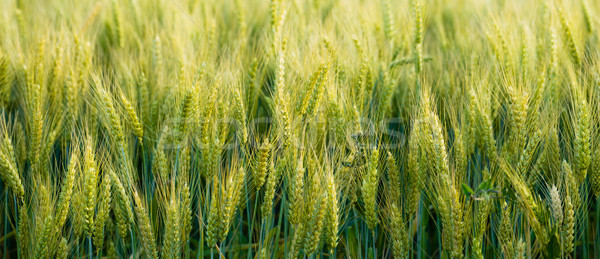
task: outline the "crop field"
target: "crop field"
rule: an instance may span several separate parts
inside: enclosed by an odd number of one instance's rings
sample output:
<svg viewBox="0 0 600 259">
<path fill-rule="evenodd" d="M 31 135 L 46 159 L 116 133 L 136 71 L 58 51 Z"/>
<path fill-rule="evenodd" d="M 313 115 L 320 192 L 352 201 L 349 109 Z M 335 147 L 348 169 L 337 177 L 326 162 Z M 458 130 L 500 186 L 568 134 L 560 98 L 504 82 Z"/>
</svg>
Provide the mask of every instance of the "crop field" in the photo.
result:
<svg viewBox="0 0 600 259">
<path fill-rule="evenodd" d="M 592 0 L 113 0 L 84 1 L 0 0 L 0 258 L 246 258 L 411 258 L 600 258 L 600 3 Z"/>
</svg>

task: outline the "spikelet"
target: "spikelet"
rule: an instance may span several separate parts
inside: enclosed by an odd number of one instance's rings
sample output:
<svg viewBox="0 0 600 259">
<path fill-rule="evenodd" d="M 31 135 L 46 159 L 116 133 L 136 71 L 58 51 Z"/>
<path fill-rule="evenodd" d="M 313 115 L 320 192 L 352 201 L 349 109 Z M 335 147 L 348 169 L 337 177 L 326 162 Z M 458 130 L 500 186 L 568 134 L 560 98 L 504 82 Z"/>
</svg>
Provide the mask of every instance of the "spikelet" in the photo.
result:
<svg viewBox="0 0 600 259">
<path fill-rule="evenodd" d="M 362 184 L 361 191 L 364 202 L 364 207 L 365 219 L 370 230 L 374 231 L 375 227 L 376 227 L 378 222 L 377 209 L 377 199 L 378 177 L 378 169 L 377 169 L 379 157 L 379 153 L 377 149 L 374 149 L 371 154 L 370 160 L 369 162 L 367 171 L 362 180 Z"/>
<path fill-rule="evenodd" d="M 97 168 L 95 156 L 91 144 L 91 140 L 88 140 L 89 142 L 86 147 L 84 159 L 85 194 L 86 199 L 84 205 L 84 216 L 85 220 L 84 231 L 86 236 L 91 236 L 93 229 L 93 221 L 97 198 L 98 169 Z"/>
<path fill-rule="evenodd" d="M 399 199 L 400 195 L 400 172 L 397 167 L 396 163 L 396 159 L 392 153 L 388 151 L 387 154 L 387 160 L 388 178 L 388 188 L 389 196 L 388 198 L 395 202 Z"/>
<path fill-rule="evenodd" d="M 515 249 L 515 259 L 525 259 L 526 257 L 526 244 L 521 238 L 517 243 L 517 245 Z"/>
<path fill-rule="evenodd" d="M 292 174 L 289 178 L 289 183 L 287 192 L 288 202 L 289 203 L 288 210 L 288 221 L 293 225 L 298 224 L 300 220 L 301 216 L 301 212 L 303 205 L 303 199 L 304 173 L 304 169 L 302 165 L 302 159 L 300 159 L 295 169 L 288 171 Z"/>
<path fill-rule="evenodd" d="M 422 9 L 422 5 L 421 0 L 413 0 L 412 3 L 414 22 L 413 29 L 414 27 L 414 38 L 413 42 L 415 57 L 415 72 L 418 76 L 422 70 L 423 64 L 423 48 L 422 44 L 423 40 L 423 32 Z"/>
<path fill-rule="evenodd" d="M 532 162 L 533 156 L 538 146 L 541 136 L 541 132 L 539 129 L 529 140 L 526 147 L 521 154 L 520 159 L 517 165 L 518 174 L 519 173 L 523 179 L 534 178 L 535 175 L 530 175 L 529 168 Z"/>
<path fill-rule="evenodd" d="M 280 51 L 278 55 L 277 64 L 277 69 L 275 87 L 275 92 L 278 93 L 284 90 L 285 82 L 285 63 L 284 52 Z"/>
<path fill-rule="evenodd" d="M 277 115 L 277 125 L 278 133 L 282 138 L 283 144 L 285 149 L 292 147 L 292 123 L 289 111 L 288 110 L 289 104 L 289 100 L 288 96 L 283 93 L 283 89 L 277 92 L 277 101 L 275 107 Z"/>
<path fill-rule="evenodd" d="M 275 164 L 272 159 L 269 165 L 269 175 L 267 179 L 267 182 L 265 186 L 265 191 L 263 199 L 263 203 L 261 207 L 262 216 L 265 218 L 269 218 L 273 210 L 273 200 L 277 186 L 283 170 L 283 168 L 287 163 L 284 161 L 279 161 L 277 168 L 275 170 Z"/>
<path fill-rule="evenodd" d="M 32 126 L 30 127 L 31 131 L 29 134 L 32 138 L 30 146 L 30 159 L 34 172 L 39 172 L 40 168 L 41 145 L 44 122 L 42 114 L 42 101 L 40 95 L 41 90 L 40 85 L 34 84 L 31 90 L 32 92 L 31 107 L 33 115 Z"/>
<path fill-rule="evenodd" d="M 529 55 L 530 57 L 529 50 L 529 42 L 528 35 L 526 30 L 524 30 L 522 34 L 522 38 L 521 57 L 521 64 L 522 76 L 522 80 L 525 81 L 529 79 L 529 72 L 530 60 Z"/>
<path fill-rule="evenodd" d="M 438 195 L 436 199 L 437 211 L 440 216 L 439 216 L 442 223 L 442 247 L 447 250 L 452 248 L 452 242 L 453 240 L 451 234 L 452 229 L 451 212 L 452 214 L 451 208 L 448 207 L 448 204 L 443 195 Z"/>
<path fill-rule="evenodd" d="M 590 14 L 589 5 L 588 7 L 587 1 L 583 0 L 582 3 L 582 9 L 585 27 L 587 33 L 592 33 L 593 29 L 593 23 L 592 18 Z"/>
<path fill-rule="evenodd" d="M 339 58 L 337 49 L 332 43 L 325 35 L 323 38 L 323 43 L 329 55 L 333 61 L 333 67 L 332 65 L 333 71 L 333 73 L 337 82 L 338 82 L 343 79 L 343 71 L 340 64 L 340 58 Z"/>
<path fill-rule="evenodd" d="M 244 167 L 243 165 L 238 168 L 239 172 L 235 175 L 234 184 L 236 187 L 234 191 L 234 203 L 238 211 L 242 211 L 245 208 L 246 204 L 246 198 L 247 174 L 245 166 Z"/>
<path fill-rule="evenodd" d="M 576 41 L 573 36 L 571 28 L 563 9 L 561 8 L 558 9 L 560 21 L 563 30 L 563 34 L 568 47 L 571 58 L 573 62 L 576 66 L 580 66 L 581 64 L 581 57 L 578 47 L 577 49 Z"/>
<path fill-rule="evenodd" d="M 591 168 L 589 177 L 593 194 L 597 197 L 600 197 L 600 146 L 597 146 L 594 153 L 593 154 L 594 156 L 591 163 Z"/>
<path fill-rule="evenodd" d="M 7 57 L 3 53 L 0 49 L 0 106 L 6 109 L 9 103 L 11 96 L 11 90 L 12 74 L 9 68 L 9 61 Z"/>
<path fill-rule="evenodd" d="M 24 198 L 25 192 L 18 170 L 11 141 L 9 136 L 5 135 L 3 139 L 2 147 L 0 150 L 0 177 L 4 183 L 13 193 L 17 197 L 21 200 Z"/>
<path fill-rule="evenodd" d="M 302 116 L 306 113 L 311 99 L 312 93 L 317 85 L 321 70 L 321 65 L 317 70 L 313 71 L 309 79 L 305 84 L 303 88 L 300 91 L 300 97 L 302 98 L 301 101 L 297 102 L 296 105 L 296 112 L 298 116 Z"/>
<path fill-rule="evenodd" d="M 325 90 L 329 75 L 329 69 L 330 65 L 328 61 L 327 63 L 322 64 L 319 70 L 319 76 L 316 83 L 312 89 L 311 97 L 309 101 L 304 115 L 309 117 L 313 115 L 318 109 L 319 104 L 322 98 L 322 96 Z"/>
<path fill-rule="evenodd" d="M 166 219 L 164 232 L 165 234 L 163 241 L 163 245 L 161 251 L 161 258 L 179 258 L 180 252 L 180 243 L 181 229 L 179 209 L 179 203 L 175 200 L 171 200 L 167 210 L 167 214 Z"/>
<path fill-rule="evenodd" d="M 561 202 L 560 194 L 556 186 L 553 185 L 550 189 L 549 191 L 550 199 L 550 206 L 552 210 L 552 214 L 557 225 L 562 227 L 563 219 L 564 218 L 563 209 Z"/>
<path fill-rule="evenodd" d="M 395 32 L 395 28 L 394 19 L 392 11 L 389 0 L 383 0 L 381 1 L 382 7 L 382 14 L 384 25 L 384 33 L 386 38 L 391 44 L 393 47 L 393 39 Z"/>
<path fill-rule="evenodd" d="M 246 125 L 246 116 L 244 104 L 241 95 L 240 90 L 236 88 L 234 91 L 234 95 L 233 114 L 234 118 L 236 121 L 236 133 L 238 139 L 242 145 L 246 143 L 248 138 L 248 131 Z"/>
<path fill-rule="evenodd" d="M 361 103 L 365 95 L 365 85 L 367 85 L 367 79 L 369 71 L 369 66 L 370 66 L 368 58 L 365 54 L 360 42 L 357 38 L 353 38 L 354 43 L 357 49 L 359 55 L 360 65 L 359 72 L 356 84 L 356 88 L 354 94 L 357 102 Z"/>
<path fill-rule="evenodd" d="M 512 237 L 511 233 L 512 233 L 511 207 L 505 202 L 502 206 L 501 213 L 501 219 L 499 228 L 498 233 L 498 238 L 505 250 L 505 253 L 509 251 L 508 247 L 513 245 L 508 245 L 511 243 Z"/>
<path fill-rule="evenodd" d="M 132 128 L 134 133 L 138 138 L 140 142 L 143 140 L 143 130 L 141 122 L 136 113 L 134 108 L 127 98 L 122 94 L 121 96 L 121 100 L 126 111 L 128 116 L 129 121 L 128 121 Z"/>
<path fill-rule="evenodd" d="M 273 200 L 277 186 L 281 177 L 283 169 L 282 167 L 287 163 L 284 161 L 279 161 L 277 168 L 276 170 L 274 164 L 274 160 L 271 160 L 269 166 L 269 175 L 267 179 L 267 183 L 265 185 L 265 191 L 261 208 L 262 216 L 265 218 L 269 218 L 273 210 Z"/>
<path fill-rule="evenodd" d="M 422 10 L 422 4 L 421 0 L 413 0 L 412 3 L 413 12 L 414 20 L 414 40 L 413 40 L 415 45 L 418 45 L 422 43 L 423 39 L 423 31 Z"/>
<path fill-rule="evenodd" d="M 326 215 L 325 224 L 325 234 L 326 242 L 332 255 L 337 246 L 338 239 L 339 223 L 339 202 L 338 198 L 336 185 L 334 177 L 333 172 L 330 172 L 327 176 L 326 186 L 327 188 Z"/>
<path fill-rule="evenodd" d="M 77 99 L 79 91 L 77 91 L 79 86 L 77 80 L 74 69 L 70 69 L 66 79 L 66 83 L 62 92 L 63 94 L 62 102 L 63 100 L 63 109 L 65 112 L 65 119 L 66 117 L 65 128 L 68 133 L 73 126 L 77 118 L 78 112 Z"/>
<path fill-rule="evenodd" d="M 560 176 L 561 164 L 562 159 L 561 158 L 560 145 L 556 128 L 552 127 L 549 133 L 549 138 L 545 146 L 544 151 L 540 159 L 542 164 L 542 169 L 545 174 L 544 176 L 549 179 L 554 180 L 559 179 Z"/>
<path fill-rule="evenodd" d="M 413 124 L 413 129 L 409 139 L 408 162 L 408 173 L 407 177 L 408 179 L 406 191 L 406 211 L 410 218 L 417 212 L 418 206 L 421 194 L 421 171 L 419 163 L 419 144 L 420 132 L 418 123 Z"/>
<path fill-rule="evenodd" d="M 525 137 L 526 131 L 525 124 L 527 116 L 527 112 L 528 108 L 527 103 L 527 94 L 519 93 L 513 87 L 509 87 L 508 91 L 510 96 L 510 114 L 511 118 L 510 123 L 510 130 L 511 136 L 510 140 L 511 146 L 510 155 L 513 157 L 518 158 L 518 154 L 523 148 L 525 141 Z"/>
<path fill-rule="evenodd" d="M 451 196 L 450 194 L 452 209 L 452 232 L 453 244 L 451 253 L 453 258 L 463 258 L 463 233 L 465 230 L 463 219 L 463 208 L 455 189 L 451 187 Z"/>
<path fill-rule="evenodd" d="M 15 142 L 16 150 L 15 154 L 18 166 L 21 167 L 23 166 L 27 158 L 28 153 L 27 151 L 26 134 L 23 125 L 20 121 L 15 122 L 15 126 L 13 134 L 14 134 L 16 139 Z"/>
<path fill-rule="evenodd" d="M 564 211 L 564 222 L 561 229 L 564 244 L 563 245 L 563 251 L 567 254 L 573 252 L 574 247 L 573 240 L 574 242 L 575 224 L 575 215 L 573 203 L 571 201 L 571 197 L 568 192 L 565 196 Z"/>
<path fill-rule="evenodd" d="M 54 59 L 54 63 L 52 69 L 52 73 L 50 74 L 50 78 L 48 78 L 49 83 L 48 83 L 50 90 L 50 94 L 51 94 L 50 98 L 54 103 L 58 104 L 62 103 L 62 96 L 60 92 L 62 88 L 63 78 L 63 57 L 64 49 L 59 45 L 57 45 L 55 50 L 56 56 Z M 64 108 L 58 105 L 57 105 L 58 110 L 55 112 L 63 112 L 59 109 Z"/>
<path fill-rule="evenodd" d="M 441 191 L 437 198 L 437 204 L 442 222 L 443 247 L 445 247 L 450 253 L 452 258 L 462 258 L 463 243 L 462 239 L 463 233 L 465 230 L 462 215 L 463 211 L 458 194 L 450 178 L 450 175 L 446 173 L 439 173 L 439 178 L 436 183 L 436 188 Z"/>
<path fill-rule="evenodd" d="M 98 209 L 96 217 L 94 223 L 94 238 L 93 240 L 96 247 L 102 248 L 104 243 L 104 232 L 105 222 L 109 219 L 111 207 L 111 178 L 109 174 L 104 174 L 100 188 L 100 192 Z"/>
<path fill-rule="evenodd" d="M 448 157 L 446 149 L 446 145 L 442 131 L 442 127 L 436 114 L 431 111 L 429 115 L 431 126 L 431 134 L 433 147 L 429 147 L 435 152 L 432 154 L 435 159 L 433 163 L 434 172 L 438 173 L 441 176 L 446 177 L 451 181 L 448 161 Z"/>
<path fill-rule="evenodd" d="M 302 247 L 303 237 L 304 233 L 305 235 L 304 225 L 301 221 L 295 228 L 293 236 L 291 242 L 291 246 L 289 251 L 288 256 L 292 258 L 296 258 L 298 255 Z"/>
<path fill-rule="evenodd" d="M 254 186 L 258 192 L 260 190 L 264 183 L 268 173 L 268 168 L 271 160 L 271 156 L 272 148 L 268 138 L 265 138 L 264 142 L 259 149 L 259 153 L 257 159 L 254 170 L 253 180 L 254 182 Z"/>
<path fill-rule="evenodd" d="M 178 181 L 181 183 L 188 183 L 190 180 L 190 172 L 191 156 L 190 145 L 186 142 L 184 142 L 183 147 L 180 152 L 180 157 L 178 163 L 178 169 L 177 173 Z"/>
<path fill-rule="evenodd" d="M 271 0 L 270 3 L 270 17 L 271 27 L 274 33 L 278 26 L 277 26 L 279 22 L 279 18 L 280 18 L 278 14 L 280 5 L 280 0 Z"/>
<path fill-rule="evenodd" d="M 73 152 L 70 159 L 68 169 L 63 180 L 60 193 L 59 198 L 57 205 L 56 216 L 56 223 L 57 233 L 61 229 L 65 222 L 67 218 L 72 195 L 75 182 L 75 178 L 78 172 L 78 161 L 79 157 L 78 152 Z"/>
<path fill-rule="evenodd" d="M 392 251 L 395 258 L 407 258 L 407 254 L 409 246 L 407 238 L 407 232 L 404 220 L 401 211 L 395 203 L 392 203 L 389 209 L 390 229 L 390 235 L 392 239 Z"/>
<path fill-rule="evenodd" d="M 491 165 L 495 165 L 497 160 L 496 146 L 496 142 L 494 138 L 492 122 L 488 114 L 484 114 L 479 117 L 480 131 L 487 155 Z"/>
<path fill-rule="evenodd" d="M 475 232 L 472 238 L 472 247 L 475 258 L 480 259 L 484 258 L 483 252 L 482 241 L 488 226 L 487 221 L 492 207 L 492 203 L 489 199 L 485 199 L 477 203 L 476 220 L 474 223 L 475 225 Z M 486 171 L 483 171 L 484 174 L 490 174 Z M 489 179 L 489 177 L 484 176 L 484 179 Z"/>
<path fill-rule="evenodd" d="M 196 91 L 192 90 L 188 90 L 182 103 L 180 109 L 178 118 L 179 120 L 177 130 L 178 132 L 177 137 L 179 141 L 180 141 L 186 137 L 188 132 L 190 119 L 194 117 L 198 110 L 196 98 Z"/>
<path fill-rule="evenodd" d="M 68 242 L 66 238 L 62 237 L 58 247 L 58 249 L 56 253 L 56 258 L 63 259 L 67 259 L 69 254 L 69 247 Z"/>
<path fill-rule="evenodd" d="M 84 216 L 85 214 L 84 212 L 86 196 L 84 194 L 84 190 L 83 186 L 85 179 L 82 172 L 81 177 L 77 177 L 79 182 L 77 188 L 76 186 L 75 192 L 72 198 L 72 206 L 70 206 L 70 210 L 71 214 L 70 216 L 73 227 L 74 235 L 79 238 L 84 234 L 85 220 Z"/>
<path fill-rule="evenodd" d="M 221 207 L 220 202 L 221 204 L 220 198 L 216 195 L 217 191 L 213 191 L 211 199 L 209 213 L 205 231 L 206 235 L 206 243 L 208 247 L 214 247 L 217 243 L 217 238 L 221 236 L 220 229 L 221 231 L 220 221 L 219 221 L 221 214 Z"/>
<path fill-rule="evenodd" d="M 42 82 L 45 78 L 45 66 L 44 68 L 46 40 L 43 36 L 39 41 L 36 46 L 34 60 L 34 74 L 33 83 L 40 85 L 42 85 Z"/>
<path fill-rule="evenodd" d="M 238 189 L 235 184 L 233 177 L 228 181 L 228 185 L 226 188 L 224 200 L 224 204 L 221 213 L 220 226 L 221 232 L 219 238 L 218 236 L 218 241 L 221 242 L 226 238 L 229 232 L 230 224 L 233 218 L 235 212 L 237 208 L 237 204 L 236 200 L 238 196 L 236 190 Z"/>
<path fill-rule="evenodd" d="M 130 205 L 130 201 L 128 196 L 122 183 L 119 178 L 114 171 L 111 170 L 110 173 L 111 181 L 114 192 L 114 204 L 113 208 L 115 217 L 117 221 L 117 225 L 122 239 L 126 237 L 131 223 L 133 223 L 134 218 L 132 209 Z"/>
<path fill-rule="evenodd" d="M 507 68 L 511 68 L 512 66 L 512 62 L 508 42 L 498 23 L 494 21 L 494 28 L 498 38 L 496 39 L 500 41 L 501 53 L 502 60 L 503 60 Z"/>
<path fill-rule="evenodd" d="M 158 253 L 156 245 L 156 241 L 148 213 L 145 208 L 137 192 L 133 191 L 133 196 L 135 204 L 135 212 L 137 217 L 137 221 L 139 228 L 141 240 L 141 243 L 148 257 L 154 259 L 158 259 Z"/>
<path fill-rule="evenodd" d="M 259 63 L 257 58 L 253 58 L 250 68 L 248 72 L 248 79 L 245 93 L 245 98 L 246 102 L 245 102 L 248 106 L 248 108 L 251 108 L 255 102 L 255 100 L 258 90 L 257 75 Z M 251 109 L 248 110 L 251 111 Z"/>
<path fill-rule="evenodd" d="M 112 0 L 113 18 L 113 22 L 116 30 L 115 33 L 117 45 L 119 47 L 123 47 L 124 45 L 124 35 L 122 17 L 121 12 L 119 8 L 119 4 L 116 0 Z"/>
<path fill-rule="evenodd" d="M 236 10 L 237 16 L 236 14 L 236 19 L 238 24 L 239 32 L 239 38 L 241 42 L 242 46 L 244 46 L 247 42 L 247 30 L 246 13 L 243 7 L 241 2 L 238 0 L 235 1 Z"/>
<path fill-rule="evenodd" d="M 35 234 L 38 234 L 37 239 L 36 248 L 34 254 L 34 258 L 41 258 L 46 256 L 50 252 L 52 248 L 51 248 L 47 245 L 53 241 L 49 239 L 51 238 L 53 229 L 53 222 L 54 224 L 53 217 L 49 214 L 44 221 L 42 231 Z"/>
<path fill-rule="evenodd" d="M 165 143 L 167 137 L 165 133 L 167 129 L 166 126 L 163 130 L 155 148 L 152 169 L 155 178 L 159 179 L 162 183 L 166 183 L 168 180 L 171 172 L 167 158 L 164 149 Z"/>
<path fill-rule="evenodd" d="M 245 180 L 245 172 L 242 166 L 240 168 L 234 171 L 234 174 L 228 182 L 228 184 L 226 187 L 226 193 L 225 202 L 221 217 L 222 232 L 219 241 L 223 241 L 227 236 L 231 223 L 236 212 L 239 208 L 242 203 L 243 192 L 242 192 Z"/>
<path fill-rule="evenodd" d="M 558 71 L 558 37 L 555 28 L 551 28 L 550 33 L 549 39 L 550 43 L 549 47 L 550 57 L 550 73 L 551 79 L 553 79 Z"/>
<path fill-rule="evenodd" d="M 108 119 L 108 125 L 105 126 L 110 130 L 110 135 L 112 139 L 116 142 L 118 148 L 123 149 L 125 148 L 123 128 L 121 122 L 120 118 L 115 109 L 112 98 L 107 91 L 99 87 L 98 92 L 101 103 L 101 109 L 104 113 L 104 114 Z M 94 79 L 95 84 L 100 87 L 102 84 L 99 77 L 95 76 Z"/>
<path fill-rule="evenodd" d="M 181 225 L 181 239 L 182 247 L 188 242 L 188 238 L 192 229 L 192 217 L 191 198 L 190 187 L 185 182 L 180 188 L 180 204 L 179 202 L 180 207 L 179 209 Z"/>
<path fill-rule="evenodd" d="M 587 170 L 589 166 L 591 158 L 591 146 L 590 123 L 590 113 L 589 108 L 587 103 L 584 99 L 583 101 L 579 102 L 577 112 L 577 122 L 575 130 L 574 151 L 574 167 L 577 181 L 580 185 L 585 179 L 587 174 Z"/>
<path fill-rule="evenodd" d="M 455 139 L 453 146 L 454 162 L 454 175 L 455 173 L 454 179 L 457 184 L 463 182 L 463 178 L 465 177 L 467 168 L 467 157 L 465 145 L 464 136 L 460 130 L 456 129 L 455 132 L 456 132 Z"/>
<path fill-rule="evenodd" d="M 423 52 L 423 48 L 422 44 L 420 44 L 415 46 L 415 52 L 414 50 L 415 60 L 415 71 L 417 75 L 421 74 L 421 72 L 423 69 L 424 63 Z"/>
<path fill-rule="evenodd" d="M 27 209 L 27 207 L 24 203 L 19 209 L 19 217 L 17 229 L 17 238 L 18 248 L 20 252 L 22 257 L 27 258 L 28 254 L 28 249 L 30 246 L 30 221 Z"/>
<path fill-rule="evenodd" d="M 140 104 L 139 106 L 140 108 L 139 112 L 143 122 L 147 125 L 149 125 L 150 113 L 150 106 L 151 102 L 150 100 L 149 83 L 148 78 L 143 71 L 139 76 L 138 83 L 137 88 L 138 86 L 138 99 Z"/>
<path fill-rule="evenodd" d="M 117 256 L 115 245 L 113 241 L 111 241 L 113 240 L 109 241 L 108 246 L 107 256 L 111 258 L 116 258 Z M 158 257 L 153 257 L 156 258 Z"/>
<path fill-rule="evenodd" d="M 44 225 L 40 223 L 44 222 L 46 215 L 51 215 L 50 193 L 46 187 L 46 184 L 38 184 L 39 191 L 38 189 L 35 198 L 37 209 L 34 215 L 35 222 L 35 226 L 34 230 L 36 234 L 42 233 Z"/>
<path fill-rule="evenodd" d="M 47 168 L 49 165 L 49 161 L 52 151 L 53 151 L 55 142 L 58 136 L 58 132 L 54 129 L 46 138 L 46 144 L 43 148 L 42 152 L 41 153 L 41 159 L 40 166 Z"/>
<path fill-rule="evenodd" d="M 532 94 L 530 102 L 531 103 L 528 107 L 527 116 L 528 120 L 527 121 L 527 129 L 529 129 L 529 133 L 533 133 L 531 131 L 540 128 L 540 115 L 539 117 L 541 103 L 543 99 L 543 95 L 546 88 L 546 76 L 545 71 L 542 71 L 538 78 L 536 86 L 534 91 Z"/>
<path fill-rule="evenodd" d="M 327 123 L 330 131 L 329 133 L 335 144 L 336 143 L 343 143 L 345 135 L 343 124 L 343 118 L 342 111 L 332 95 L 330 93 L 329 100 L 327 110 Z"/>
<path fill-rule="evenodd" d="M 319 197 L 312 197 L 316 200 L 313 208 L 307 208 L 312 210 L 311 216 L 309 219 L 308 226 L 306 230 L 306 238 L 304 241 L 304 250 L 305 254 L 310 255 L 316 252 L 320 243 L 322 234 L 325 217 L 327 202 L 326 204 L 327 199 L 326 199 L 325 195 L 315 194 Z"/>
<path fill-rule="evenodd" d="M 221 140 L 217 139 L 211 143 L 207 151 L 207 152 L 202 153 L 206 156 L 202 159 L 205 159 L 205 167 L 206 165 L 205 172 L 207 179 L 211 179 L 214 176 L 218 175 L 221 156 L 222 148 L 223 148 Z"/>
</svg>

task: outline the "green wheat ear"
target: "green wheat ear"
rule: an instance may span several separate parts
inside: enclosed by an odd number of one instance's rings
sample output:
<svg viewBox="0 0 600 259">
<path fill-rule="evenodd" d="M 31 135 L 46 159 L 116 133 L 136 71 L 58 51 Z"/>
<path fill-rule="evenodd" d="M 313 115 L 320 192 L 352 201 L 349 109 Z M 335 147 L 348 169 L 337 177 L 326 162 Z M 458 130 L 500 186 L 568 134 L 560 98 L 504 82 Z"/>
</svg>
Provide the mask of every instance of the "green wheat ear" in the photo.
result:
<svg viewBox="0 0 600 259">
<path fill-rule="evenodd" d="M 161 256 L 164 258 L 178 258 L 180 251 L 180 233 L 181 229 L 180 220 L 179 202 L 172 199 L 167 210 L 167 215 L 165 229 L 165 236 L 163 240 L 163 245 L 161 251 Z"/>
<path fill-rule="evenodd" d="M 156 241 L 154 231 L 152 227 L 148 212 L 147 211 L 144 204 L 140 198 L 137 192 L 133 192 L 133 197 L 135 204 L 135 212 L 137 217 L 142 244 L 149 258 L 158 258 L 158 251 L 156 245 Z"/>
</svg>

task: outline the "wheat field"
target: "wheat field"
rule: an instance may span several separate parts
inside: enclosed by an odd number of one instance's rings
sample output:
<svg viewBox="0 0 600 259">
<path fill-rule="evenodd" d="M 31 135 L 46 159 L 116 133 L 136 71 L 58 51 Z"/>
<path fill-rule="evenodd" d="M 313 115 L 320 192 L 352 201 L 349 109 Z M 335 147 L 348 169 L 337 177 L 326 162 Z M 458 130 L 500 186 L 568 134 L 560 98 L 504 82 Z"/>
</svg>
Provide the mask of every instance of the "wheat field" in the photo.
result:
<svg viewBox="0 0 600 259">
<path fill-rule="evenodd" d="M 120 0 L 82 1 L 0 0 L 0 255 L 4 258 L 504 258 L 598 258 L 600 254 L 600 24 L 600 3 L 590 0 Z"/>
</svg>

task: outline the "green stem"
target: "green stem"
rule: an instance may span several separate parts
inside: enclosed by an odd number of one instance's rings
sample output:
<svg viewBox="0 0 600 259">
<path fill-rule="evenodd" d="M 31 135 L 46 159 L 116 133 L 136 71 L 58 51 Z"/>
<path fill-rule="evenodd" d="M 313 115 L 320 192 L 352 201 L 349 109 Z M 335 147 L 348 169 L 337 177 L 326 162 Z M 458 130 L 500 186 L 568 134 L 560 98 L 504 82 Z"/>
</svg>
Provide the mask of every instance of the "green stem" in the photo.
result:
<svg viewBox="0 0 600 259">
<path fill-rule="evenodd" d="M 132 250 L 132 255 L 135 259 L 136 257 L 135 248 L 135 244 L 134 240 L 135 238 L 133 230 L 130 227 L 131 240 L 132 244 L 131 242 Z"/>
<path fill-rule="evenodd" d="M 596 198 L 596 210 L 595 214 L 596 224 L 596 236 L 594 244 L 596 253 L 597 252 L 600 253 L 600 233 L 599 229 L 600 225 L 600 200 Z"/>
<path fill-rule="evenodd" d="M 524 220 L 525 224 L 525 230 L 527 249 L 527 258 L 532 258 L 531 255 L 532 255 L 531 246 L 531 231 L 529 223 L 527 219 Z"/>
<path fill-rule="evenodd" d="M 93 258 L 92 247 L 91 236 L 92 235 L 88 236 L 88 258 Z"/>
<path fill-rule="evenodd" d="M 4 206 L 5 204 L 5 211 L 4 215 L 9 215 L 8 212 L 8 189 L 6 189 L 4 193 L 5 199 Z M 4 216 L 4 236 L 8 235 L 7 234 L 8 228 L 8 216 Z M 3 242 L 3 247 L 4 249 L 3 254 L 3 258 L 6 259 L 7 257 L 7 239 L 5 238 Z"/>
<path fill-rule="evenodd" d="M 417 213 L 418 216 L 417 221 L 418 225 L 417 234 L 417 243 L 418 245 L 417 250 L 418 248 L 417 255 L 417 259 L 421 259 L 421 252 L 423 248 L 423 242 L 422 244 L 423 238 L 422 239 L 423 225 L 423 206 L 423 201 L 424 200 L 420 199 L 418 212 Z"/>
<path fill-rule="evenodd" d="M 12 197 L 14 198 L 15 210 L 15 226 L 18 226 L 19 221 L 18 214 L 18 205 L 16 197 Z M 17 250 L 17 258 L 20 259 L 21 257 L 21 252 L 18 248 Z M 18 227 L 15 227 L 15 231 L 14 231 L 17 235 L 15 236 L 18 236 Z M 20 208 L 23 209 L 25 208 Z"/>
<path fill-rule="evenodd" d="M 258 189 L 255 198 L 255 202 L 253 214 L 252 219 L 250 223 L 250 230 L 248 236 L 248 243 L 250 247 L 252 245 L 252 241 L 253 231 L 256 214 L 256 209 L 258 205 Z M 249 249 L 248 252 L 247 259 L 251 259 L 252 257 L 252 249 Z"/>
</svg>

